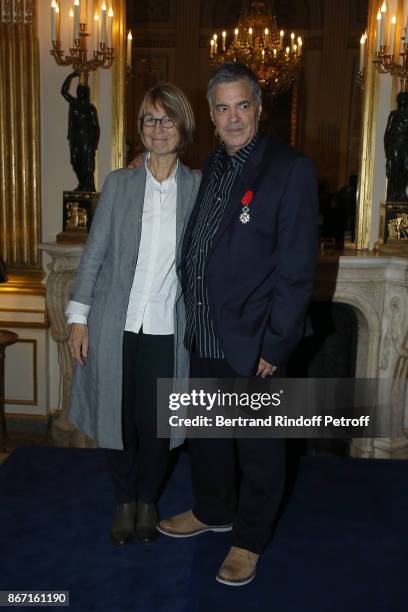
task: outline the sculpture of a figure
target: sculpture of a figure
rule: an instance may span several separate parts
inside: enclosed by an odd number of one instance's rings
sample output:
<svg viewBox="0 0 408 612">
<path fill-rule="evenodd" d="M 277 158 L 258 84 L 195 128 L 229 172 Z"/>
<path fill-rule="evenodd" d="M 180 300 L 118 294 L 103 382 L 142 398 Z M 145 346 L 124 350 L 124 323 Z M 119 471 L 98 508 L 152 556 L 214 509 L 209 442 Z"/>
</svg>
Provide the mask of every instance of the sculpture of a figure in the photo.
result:
<svg viewBox="0 0 408 612">
<path fill-rule="evenodd" d="M 386 158 L 386 174 L 388 179 L 387 198 L 388 202 L 408 201 L 408 197 L 406 192 L 408 185 L 408 92 L 400 92 L 397 96 L 397 109 L 390 113 L 384 137 L 384 142 Z"/>
<path fill-rule="evenodd" d="M 77 87 L 77 97 L 72 96 L 69 92 L 72 79 L 79 76 L 79 72 L 72 72 L 65 80 L 61 89 L 61 94 L 69 103 L 68 139 L 70 148 L 70 160 L 78 180 L 78 185 L 74 191 L 95 192 L 94 174 L 95 166 L 95 155 L 99 140 L 100 132 L 96 108 L 90 101 L 90 90 L 88 84 L 79 84 Z"/>
</svg>

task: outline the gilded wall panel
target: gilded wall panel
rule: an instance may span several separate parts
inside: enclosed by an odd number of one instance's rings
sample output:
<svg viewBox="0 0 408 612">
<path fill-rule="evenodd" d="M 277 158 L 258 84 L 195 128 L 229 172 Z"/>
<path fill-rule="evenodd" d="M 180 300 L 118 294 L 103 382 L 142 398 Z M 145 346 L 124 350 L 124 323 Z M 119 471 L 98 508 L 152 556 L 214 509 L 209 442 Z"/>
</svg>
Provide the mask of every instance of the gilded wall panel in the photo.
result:
<svg viewBox="0 0 408 612">
<path fill-rule="evenodd" d="M 40 171 L 39 164 L 40 156 L 39 145 L 40 141 L 39 122 L 39 51 L 34 16 L 35 3 L 28 0 L 1 0 L 0 5 L 0 181 L 2 187 L 0 199 L 0 256 L 12 268 L 39 268 L 41 264 L 37 248 L 40 238 Z"/>
<path fill-rule="evenodd" d="M 144 0 L 144 2 L 128 2 L 128 18 L 133 20 L 134 23 L 144 24 L 149 23 L 169 23 L 172 19 L 174 15 L 174 0 Z"/>
</svg>

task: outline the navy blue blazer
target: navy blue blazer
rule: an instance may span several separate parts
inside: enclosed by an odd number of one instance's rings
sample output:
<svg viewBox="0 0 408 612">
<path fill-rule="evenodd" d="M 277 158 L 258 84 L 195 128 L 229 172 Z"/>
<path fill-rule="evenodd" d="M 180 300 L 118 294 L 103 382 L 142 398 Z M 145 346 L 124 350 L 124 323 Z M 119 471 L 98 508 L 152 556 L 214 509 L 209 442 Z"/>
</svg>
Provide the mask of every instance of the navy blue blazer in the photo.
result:
<svg viewBox="0 0 408 612">
<path fill-rule="evenodd" d="M 243 375 L 254 375 L 260 358 L 275 366 L 284 365 L 304 334 L 307 309 L 312 293 L 317 252 L 317 237 L 318 217 L 317 186 L 312 161 L 282 142 L 261 135 L 232 191 L 207 259 L 205 274 L 210 310 L 215 332 L 231 367 Z M 184 236 L 180 267 L 182 286 L 186 284 L 185 266 L 188 247 L 204 190 L 211 175 L 213 155 L 205 163 L 200 190 Z M 251 219 L 244 225 L 240 220 L 242 205 L 241 200 L 247 191 L 254 192 L 249 207 Z"/>
</svg>

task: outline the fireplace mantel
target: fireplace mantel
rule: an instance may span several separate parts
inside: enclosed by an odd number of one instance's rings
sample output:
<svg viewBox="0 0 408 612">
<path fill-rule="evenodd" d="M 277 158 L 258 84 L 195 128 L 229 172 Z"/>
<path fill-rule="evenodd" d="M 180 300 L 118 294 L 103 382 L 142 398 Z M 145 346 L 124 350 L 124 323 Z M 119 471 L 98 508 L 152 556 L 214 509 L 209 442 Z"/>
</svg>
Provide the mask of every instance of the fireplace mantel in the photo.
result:
<svg viewBox="0 0 408 612">
<path fill-rule="evenodd" d="M 353 306 L 358 322 L 358 338 L 356 376 L 363 378 L 381 378 L 387 380 L 386 410 L 391 414 L 394 428 L 393 437 L 389 439 L 353 439 L 351 453 L 354 457 L 408 458 L 408 421 L 407 398 L 408 350 L 408 258 L 385 256 L 374 256 L 366 253 L 350 254 L 333 254 L 319 257 L 316 274 L 314 299 L 320 301 L 335 301 Z M 72 363 L 66 343 L 68 334 L 64 312 L 69 293 L 83 246 L 64 245 L 55 243 L 46 243 L 40 246 L 52 259 L 47 286 L 47 302 L 53 338 L 58 343 L 64 392 L 62 412 L 55 424 L 59 432 L 72 433 L 72 427 L 66 419 L 72 373 Z M 77 436 L 85 444 L 89 444 L 86 440 Z"/>
<path fill-rule="evenodd" d="M 387 395 L 385 402 L 388 413 L 392 415 L 393 438 L 387 439 L 353 440 L 351 455 L 361 457 L 408 458 L 408 422 L 407 399 L 408 349 L 408 258 L 388 256 L 375 256 L 362 253 L 357 255 L 336 254 L 319 257 L 317 268 L 314 299 L 321 301 L 333 301 L 347 304 L 353 307 L 358 321 L 358 334 L 356 376 L 363 378 L 380 378 L 386 380 Z"/>
</svg>

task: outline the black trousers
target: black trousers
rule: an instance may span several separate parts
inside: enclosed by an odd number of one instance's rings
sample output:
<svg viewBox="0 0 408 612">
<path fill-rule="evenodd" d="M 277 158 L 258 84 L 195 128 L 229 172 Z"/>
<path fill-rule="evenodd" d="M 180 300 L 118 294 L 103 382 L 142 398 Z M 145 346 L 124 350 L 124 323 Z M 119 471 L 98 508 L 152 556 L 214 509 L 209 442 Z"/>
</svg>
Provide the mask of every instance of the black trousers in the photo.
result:
<svg viewBox="0 0 408 612">
<path fill-rule="evenodd" d="M 122 418 L 124 450 L 106 450 L 108 462 L 111 473 L 117 503 L 125 503 L 138 499 L 147 503 L 157 501 L 168 466 L 169 456 L 169 439 L 157 439 L 157 429 L 156 382 L 158 378 L 169 378 L 173 377 L 174 351 L 174 335 L 146 335 L 142 330 L 137 334 L 125 331 L 123 339 L 123 387 Z"/>
<path fill-rule="evenodd" d="M 214 525 L 233 523 L 233 531 L 232 544 L 259 554 L 263 552 L 269 541 L 281 501 L 285 479 L 286 461 L 285 439 L 231 439 L 189 439 L 189 448 L 192 474 L 194 503 L 193 510 L 196 517 L 205 524 Z M 240 376 L 229 365 L 226 360 L 201 358 L 192 353 L 190 372 L 191 378 L 236 378 Z"/>
</svg>

